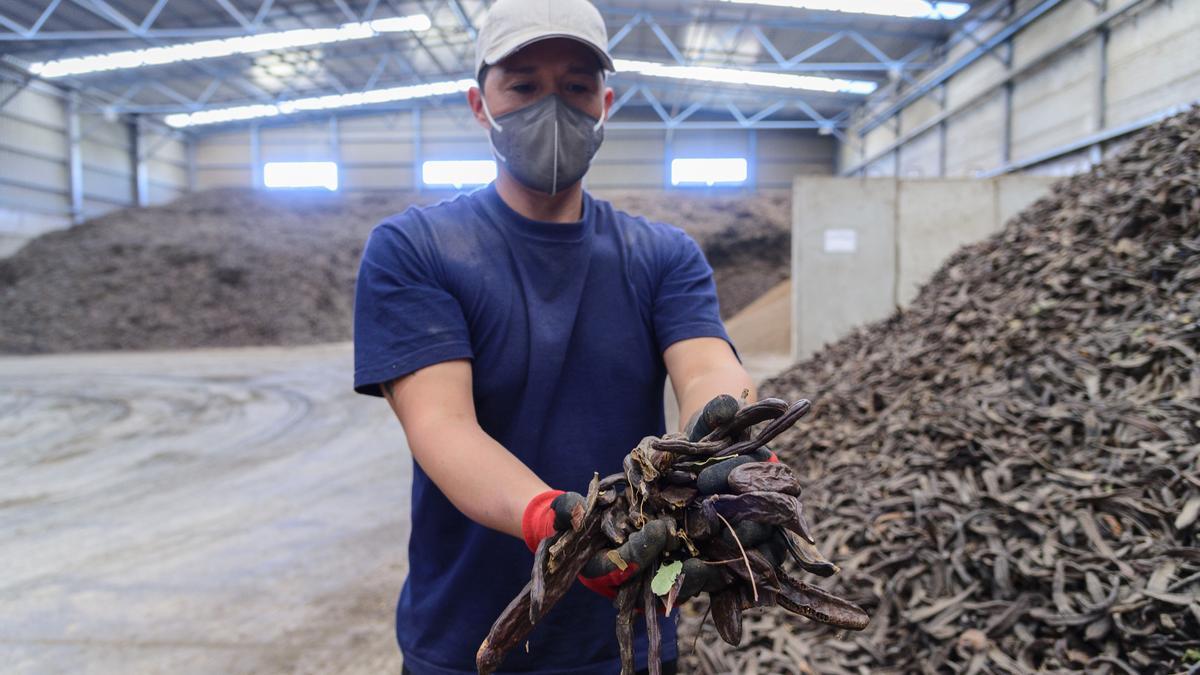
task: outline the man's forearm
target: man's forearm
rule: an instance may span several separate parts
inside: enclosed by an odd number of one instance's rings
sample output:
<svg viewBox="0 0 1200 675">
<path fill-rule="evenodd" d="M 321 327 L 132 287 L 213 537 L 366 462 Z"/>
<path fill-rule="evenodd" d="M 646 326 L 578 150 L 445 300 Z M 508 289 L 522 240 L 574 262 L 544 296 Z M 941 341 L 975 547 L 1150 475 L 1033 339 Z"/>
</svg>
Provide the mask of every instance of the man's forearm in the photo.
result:
<svg viewBox="0 0 1200 675">
<path fill-rule="evenodd" d="M 748 402 L 754 402 L 757 398 L 754 383 L 741 365 L 737 362 L 708 370 L 690 379 L 682 390 L 676 392 L 679 404 L 680 416 L 680 431 L 686 430 L 688 424 L 703 408 L 711 399 L 722 394 L 728 394 L 740 399 L 743 390 L 749 392 Z"/>
<path fill-rule="evenodd" d="M 483 431 L 473 419 L 441 420 L 429 419 L 405 429 L 414 459 L 454 505 L 466 516 L 479 524 L 518 537 L 522 536 L 521 521 L 525 507 L 534 496 L 550 488 L 537 475 L 505 448 Z"/>
</svg>

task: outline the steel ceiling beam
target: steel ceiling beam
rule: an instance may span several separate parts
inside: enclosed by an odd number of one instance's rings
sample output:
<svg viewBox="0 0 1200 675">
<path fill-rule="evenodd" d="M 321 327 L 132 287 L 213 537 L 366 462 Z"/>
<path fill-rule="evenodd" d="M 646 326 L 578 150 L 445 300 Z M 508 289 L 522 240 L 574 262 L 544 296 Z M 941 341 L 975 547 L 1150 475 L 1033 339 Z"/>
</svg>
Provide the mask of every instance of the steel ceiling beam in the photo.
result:
<svg viewBox="0 0 1200 675">
<path fill-rule="evenodd" d="M 859 132 L 861 136 L 877 128 L 910 104 L 918 100 L 949 79 L 1005 42 L 1045 14 L 1061 4 L 1064 0 L 1044 0 L 994 33 L 947 67 L 908 91 L 892 102 L 881 111 L 872 115 Z"/>
</svg>

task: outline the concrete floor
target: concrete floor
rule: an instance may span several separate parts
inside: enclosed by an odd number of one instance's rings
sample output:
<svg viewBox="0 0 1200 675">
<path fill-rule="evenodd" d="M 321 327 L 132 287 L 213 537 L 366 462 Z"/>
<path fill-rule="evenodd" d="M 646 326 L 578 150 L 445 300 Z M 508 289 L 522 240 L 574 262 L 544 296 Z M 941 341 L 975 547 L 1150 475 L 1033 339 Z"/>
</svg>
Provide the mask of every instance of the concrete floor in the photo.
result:
<svg viewBox="0 0 1200 675">
<path fill-rule="evenodd" d="M 390 619 L 405 570 L 411 464 L 400 429 L 385 404 L 350 392 L 350 348 L 344 345 L 294 349 L 247 349 L 148 354 L 101 354 L 0 359 L 0 665 L 4 673 L 382 673 L 400 670 Z"/>
<path fill-rule="evenodd" d="M 405 575 L 411 462 L 400 428 L 383 402 L 352 394 L 350 345 L 0 358 L 0 670 L 6 673 L 398 673 L 400 661 L 393 635 L 393 603 Z M 757 380 L 786 364 L 785 357 L 750 356 L 745 363 Z"/>
</svg>

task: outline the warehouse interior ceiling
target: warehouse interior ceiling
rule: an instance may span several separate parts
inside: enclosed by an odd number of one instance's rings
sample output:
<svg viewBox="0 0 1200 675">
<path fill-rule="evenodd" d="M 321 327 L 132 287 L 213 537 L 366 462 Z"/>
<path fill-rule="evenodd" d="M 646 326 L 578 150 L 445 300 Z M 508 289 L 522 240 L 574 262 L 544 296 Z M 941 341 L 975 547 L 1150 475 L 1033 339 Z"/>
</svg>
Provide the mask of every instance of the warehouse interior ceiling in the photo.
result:
<svg viewBox="0 0 1200 675">
<path fill-rule="evenodd" d="M 335 108 L 373 111 L 442 105 L 470 85 L 474 34 L 490 3 L 476 0 L 8 0 L 0 10 L 0 55 L 6 78 L 26 82 L 40 78 L 79 92 L 85 109 L 110 115 L 139 115 L 198 132 L 267 117 L 302 115 Z M 620 70 L 611 80 L 619 106 L 612 123 L 673 128 L 702 123 L 751 128 L 806 128 L 840 136 L 850 114 L 873 91 L 910 85 L 940 60 L 957 29 L 978 19 L 983 9 L 966 3 L 928 3 L 923 0 L 860 0 L 833 4 L 846 11 L 828 11 L 831 3 L 818 0 L 610 0 L 596 3 L 607 21 L 611 48 Z M 107 61 L 80 58 L 107 54 Z"/>
</svg>

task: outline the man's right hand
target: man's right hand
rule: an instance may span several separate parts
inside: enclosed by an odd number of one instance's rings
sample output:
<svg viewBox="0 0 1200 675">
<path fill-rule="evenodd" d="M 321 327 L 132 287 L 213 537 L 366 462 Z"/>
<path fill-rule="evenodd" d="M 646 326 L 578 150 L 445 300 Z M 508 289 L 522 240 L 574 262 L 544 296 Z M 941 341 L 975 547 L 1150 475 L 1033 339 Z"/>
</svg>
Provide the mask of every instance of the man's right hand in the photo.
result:
<svg viewBox="0 0 1200 675">
<path fill-rule="evenodd" d="M 615 598 L 619 588 L 642 568 L 657 559 L 667 545 L 668 529 L 666 521 L 650 521 L 640 530 L 630 535 L 625 543 L 615 550 L 615 555 L 610 551 L 601 552 L 586 564 L 578 578 L 585 587 L 609 599 Z M 538 545 L 546 538 L 572 529 L 572 520 L 581 515 L 586 501 L 580 493 L 549 490 L 535 496 L 526 507 L 522 523 L 522 531 L 526 543 L 531 552 L 536 552 Z M 618 558 L 626 565 L 621 569 L 614 558 Z"/>
</svg>

